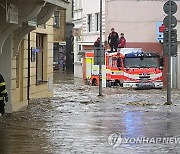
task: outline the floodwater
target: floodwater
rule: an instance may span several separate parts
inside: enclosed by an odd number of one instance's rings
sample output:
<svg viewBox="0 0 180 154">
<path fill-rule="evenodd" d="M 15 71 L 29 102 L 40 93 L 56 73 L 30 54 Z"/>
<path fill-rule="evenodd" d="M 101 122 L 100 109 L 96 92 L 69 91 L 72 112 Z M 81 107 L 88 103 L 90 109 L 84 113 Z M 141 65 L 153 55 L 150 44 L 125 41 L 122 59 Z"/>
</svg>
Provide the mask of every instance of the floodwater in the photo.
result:
<svg viewBox="0 0 180 154">
<path fill-rule="evenodd" d="M 62 73 L 56 72 L 54 75 L 54 92 L 55 94 L 53 98 L 44 98 L 31 100 L 29 105 L 26 109 L 7 115 L 4 117 L 0 117 L 0 154 L 84 154 L 147 154 L 160 153 L 175 154 L 180 153 L 180 141 L 163 142 L 161 139 L 178 138 L 180 134 L 180 126 L 179 122 L 180 116 L 180 91 L 176 90 L 172 91 L 172 99 L 173 105 L 169 106 L 162 105 L 166 102 L 166 90 L 139 90 L 125 89 L 120 87 L 104 88 L 103 91 L 103 97 L 98 97 L 98 87 L 93 87 L 84 85 L 81 79 L 74 79 L 72 73 Z M 139 142 L 135 143 L 135 138 L 142 138 L 146 138 L 145 142 Z M 129 139 L 128 142 L 122 142 L 126 139 Z M 150 141 L 148 139 L 155 139 Z"/>
</svg>

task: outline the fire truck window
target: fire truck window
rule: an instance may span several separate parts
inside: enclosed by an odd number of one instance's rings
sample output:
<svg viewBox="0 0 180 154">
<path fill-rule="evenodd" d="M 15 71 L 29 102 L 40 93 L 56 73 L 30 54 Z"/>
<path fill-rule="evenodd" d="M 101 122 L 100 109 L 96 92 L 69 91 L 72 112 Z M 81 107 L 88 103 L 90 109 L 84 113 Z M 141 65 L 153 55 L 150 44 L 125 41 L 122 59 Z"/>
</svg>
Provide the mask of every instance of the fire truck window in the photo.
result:
<svg viewBox="0 0 180 154">
<path fill-rule="evenodd" d="M 117 58 L 117 67 L 121 67 L 121 59 L 119 58 Z"/>
<path fill-rule="evenodd" d="M 117 59 L 114 57 L 112 60 L 112 67 L 117 67 Z"/>
<path fill-rule="evenodd" d="M 160 66 L 160 62 L 158 57 L 148 57 L 150 58 L 145 58 L 145 59 L 142 64 L 144 67 L 159 67 Z"/>
<path fill-rule="evenodd" d="M 112 57 L 109 57 L 108 61 L 108 65 L 111 66 L 112 66 Z"/>
<path fill-rule="evenodd" d="M 157 57 L 144 57 L 142 61 L 140 58 L 125 58 L 124 63 L 125 67 L 136 68 L 141 68 L 141 67 L 145 68 L 154 67 L 152 68 L 159 67 L 160 65 L 159 58 Z"/>
</svg>

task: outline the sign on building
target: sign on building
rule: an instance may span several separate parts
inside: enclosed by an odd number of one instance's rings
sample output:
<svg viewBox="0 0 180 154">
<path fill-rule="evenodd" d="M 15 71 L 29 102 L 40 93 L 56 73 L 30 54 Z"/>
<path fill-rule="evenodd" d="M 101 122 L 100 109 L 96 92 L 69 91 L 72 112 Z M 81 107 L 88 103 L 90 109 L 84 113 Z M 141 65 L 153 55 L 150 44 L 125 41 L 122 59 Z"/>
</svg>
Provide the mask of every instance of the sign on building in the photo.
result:
<svg viewBox="0 0 180 154">
<path fill-rule="evenodd" d="M 13 4 L 9 4 L 8 9 L 6 11 L 6 22 L 16 24 L 18 24 L 18 7 L 17 6 Z"/>
<path fill-rule="evenodd" d="M 164 26 L 162 21 L 158 21 L 160 22 L 156 22 L 156 32 L 157 36 L 156 40 L 161 43 L 163 43 L 163 34 Z"/>
<path fill-rule="evenodd" d="M 37 25 L 37 19 L 35 18 L 28 21 L 28 26 L 36 27 Z"/>
</svg>

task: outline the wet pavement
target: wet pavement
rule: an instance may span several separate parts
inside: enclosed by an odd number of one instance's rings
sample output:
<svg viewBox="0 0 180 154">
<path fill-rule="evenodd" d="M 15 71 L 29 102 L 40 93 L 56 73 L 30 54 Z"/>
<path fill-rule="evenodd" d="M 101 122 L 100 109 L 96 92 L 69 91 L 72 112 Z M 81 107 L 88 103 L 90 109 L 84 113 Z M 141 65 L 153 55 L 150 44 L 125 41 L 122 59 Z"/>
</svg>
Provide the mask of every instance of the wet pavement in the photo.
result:
<svg viewBox="0 0 180 154">
<path fill-rule="evenodd" d="M 147 141 L 147 139 L 153 139 L 174 138 L 180 136 L 180 126 L 179 122 L 180 116 L 180 91 L 176 90 L 172 91 L 172 106 L 166 106 L 162 105 L 166 102 L 166 90 L 139 90 L 125 89 L 120 87 L 104 88 L 103 91 L 103 97 L 98 97 L 98 87 L 93 87 L 84 85 L 81 79 L 74 79 L 72 73 L 60 73 L 58 72 L 54 74 L 54 88 L 55 94 L 53 98 L 45 98 L 32 100 L 27 108 L 0 118 L 0 154 L 86 154 L 151 154 L 155 153 L 159 154 L 176 154 L 180 153 L 180 142 L 163 142 Z M 141 142 L 135 143 L 135 138 L 145 137 L 146 139 L 143 143 Z M 131 138 L 126 143 L 121 141 L 126 138 Z"/>
</svg>

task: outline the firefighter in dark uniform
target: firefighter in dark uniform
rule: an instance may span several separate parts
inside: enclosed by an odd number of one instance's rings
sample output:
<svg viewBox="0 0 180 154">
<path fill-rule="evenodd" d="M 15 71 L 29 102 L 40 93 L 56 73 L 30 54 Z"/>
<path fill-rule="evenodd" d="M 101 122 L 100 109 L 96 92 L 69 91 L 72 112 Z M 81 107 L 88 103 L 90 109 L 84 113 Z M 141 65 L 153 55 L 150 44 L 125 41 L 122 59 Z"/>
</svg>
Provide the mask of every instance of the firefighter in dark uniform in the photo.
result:
<svg viewBox="0 0 180 154">
<path fill-rule="evenodd" d="M 100 47 L 100 37 L 98 37 L 96 41 L 94 43 L 94 47 Z"/>
<path fill-rule="evenodd" d="M 117 51 L 118 44 L 119 40 L 119 36 L 118 33 L 114 31 L 114 28 L 111 28 L 111 32 L 108 37 L 108 44 L 110 45 L 111 51 L 112 53 L 114 48 L 116 53 Z"/>
<path fill-rule="evenodd" d="M 5 105 L 4 101 L 8 102 L 6 101 L 8 101 L 8 96 L 6 88 L 4 79 L 2 75 L 0 73 L 0 112 L 3 116 L 5 112 L 5 107 L 4 109 Z"/>
</svg>

